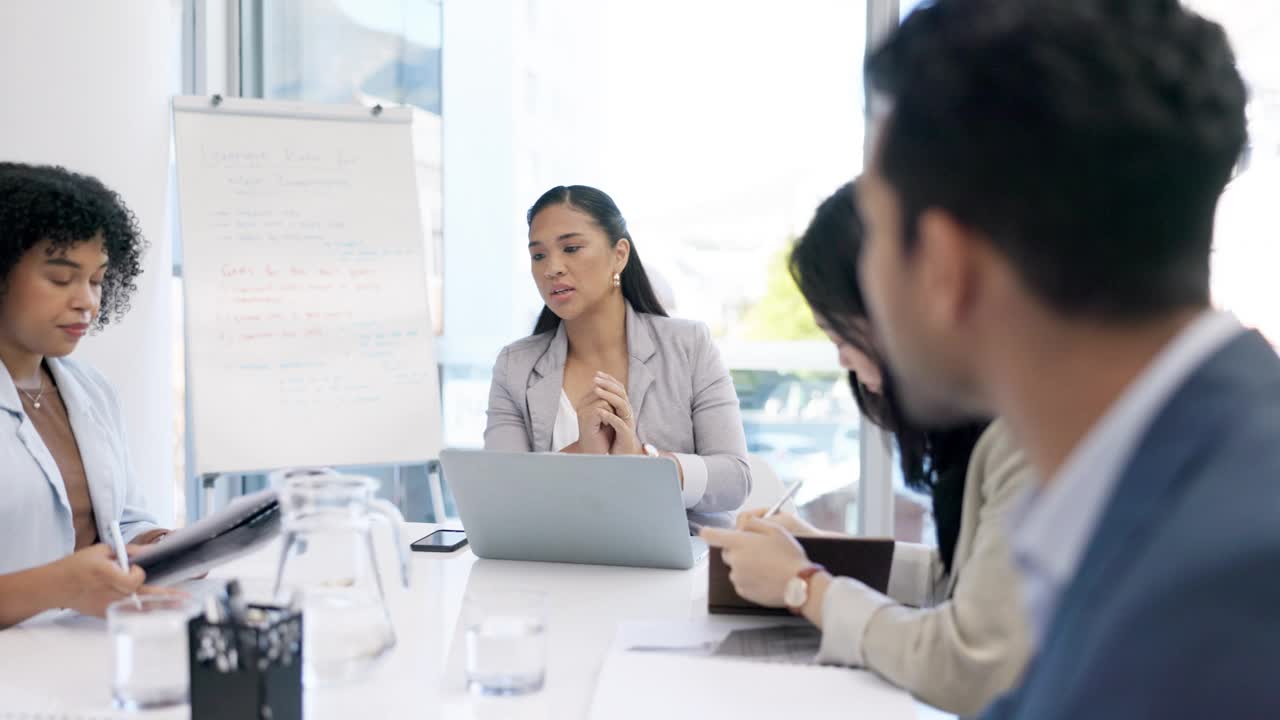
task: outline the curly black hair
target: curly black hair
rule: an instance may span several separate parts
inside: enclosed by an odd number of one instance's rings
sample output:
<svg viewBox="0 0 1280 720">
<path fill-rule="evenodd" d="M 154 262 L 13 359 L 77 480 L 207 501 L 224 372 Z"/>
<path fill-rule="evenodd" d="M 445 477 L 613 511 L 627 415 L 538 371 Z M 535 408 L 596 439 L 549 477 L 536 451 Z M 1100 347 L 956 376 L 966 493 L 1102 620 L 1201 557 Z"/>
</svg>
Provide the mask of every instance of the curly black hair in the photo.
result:
<svg viewBox="0 0 1280 720">
<path fill-rule="evenodd" d="M 100 310 L 95 326 L 98 330 L 129 311 L 129 299 L 137 289 L 135 281 L 142 271 L 141 259 L 147 247 L 136 217 L 117 194 L 93 177 L 72 172 L 62 167 L 0 161 L 0 301 L 11 272 L 23 256 L 43 240 L 52 240 L 51 254 L 102 234 L 108 259 L 108 267 L 103 279 Z"/>
</svg>

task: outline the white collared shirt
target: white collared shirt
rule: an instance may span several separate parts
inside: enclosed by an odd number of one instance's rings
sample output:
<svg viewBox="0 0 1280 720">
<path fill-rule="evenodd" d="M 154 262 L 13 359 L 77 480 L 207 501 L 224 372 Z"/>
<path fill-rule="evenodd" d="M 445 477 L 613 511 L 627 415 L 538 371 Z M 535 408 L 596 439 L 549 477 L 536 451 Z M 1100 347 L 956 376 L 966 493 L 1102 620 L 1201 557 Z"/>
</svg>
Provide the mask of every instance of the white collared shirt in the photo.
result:
<svg viewBox="0 0 1280 720">
<path fill-rule="evenodd" d="M 1120 477 L 1140 441 L 1163 408 L 1194 371 L 1244 330 L 1232 314 L 1207 309 L 1162 349 L 1142 373 L 1123 392 L 1068 457 L 1049 484 L 1032 489 L 1011 515 L 1012 545 L 1016 563 L 1021 574 L 1029 619 L 1037 645 L 1042 640 L 1056 609 L 1060 595 L 1072 578 Z"/>
</svg>

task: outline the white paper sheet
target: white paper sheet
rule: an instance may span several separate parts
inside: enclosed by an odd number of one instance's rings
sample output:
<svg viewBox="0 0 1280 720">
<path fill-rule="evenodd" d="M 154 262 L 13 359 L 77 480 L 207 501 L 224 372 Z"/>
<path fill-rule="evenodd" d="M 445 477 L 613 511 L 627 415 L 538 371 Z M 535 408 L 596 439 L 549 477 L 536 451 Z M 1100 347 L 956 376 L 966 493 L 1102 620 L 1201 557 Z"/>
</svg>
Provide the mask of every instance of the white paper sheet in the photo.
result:
<svg viewBox="0 0 1280 720">
<path fill-rule="evenodd" d="M 915 703 L 908 694 L 868 672 L 845 668 L 771 664 L 702 656 L 697 650 L 668 652 L 650 651 L 636 652 L 623 649 L 636 646 L 648 647 L 697 648 L 700 644 L 719 642 L 733 629 L 778 625 L 780 619 L 710 616 L 682 623 L 665 622 L 625 623 L 620 627 L 612 649 L 600 673 L 590 716 L 594 720 L 683 720 L 703 720 L 723 717 L 746 718 L 802 717 L 808 720 L 846 720 L 850 717 L 913 720 L 916 716 Z"/>
</svg>

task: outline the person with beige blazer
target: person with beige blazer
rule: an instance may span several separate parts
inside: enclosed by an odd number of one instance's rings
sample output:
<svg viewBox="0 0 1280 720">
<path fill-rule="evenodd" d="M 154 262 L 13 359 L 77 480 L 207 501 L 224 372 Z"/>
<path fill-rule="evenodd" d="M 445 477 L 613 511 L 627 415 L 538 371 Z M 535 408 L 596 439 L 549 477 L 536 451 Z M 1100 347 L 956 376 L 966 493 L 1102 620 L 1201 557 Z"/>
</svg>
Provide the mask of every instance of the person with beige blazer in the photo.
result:
<svg viewBox="0 0 1280 720">
<path fill-rule="evenodd" d="M 1015 446 L 1003 421 L 996 421 L 980 437 L 967 468 L 959 533 L 949 573 L 937 548 L 913 543 L 896 542 L 887 595 L 882 594 L 851 578 L 832 578 L 823 601 L 823 638 L 818 661 L 826 663 L 869 668 L 927 703 L 962 716 L 974 715 L 1016 682 L 1032 648 L 1004 523 L 1008 511 L 1019 502 L 1033 480 L 1027 463 Z M 796 535 L 820 534 L 792 515 L 778 523 Z"/>
<path fill-rule="evenodd" d="M 855 263 L 862 235 L 854 207 L 852 182 L 825 201 L 791 254 L 791 271 L 820 325 L 835 342 L 864 416 L 895 435 L 907 484 L 931 492 L 939 547 L 896 542 L 887 595 L 851 578 L 834 577 L 809 561 L 794 536 L 824 534 L 796 516 L 781 514 L 765 520 L 758 511 L 739 516 L 738 530 L 703 530 L 708 543 L 722 548 L 736 589 L 743 597 L 767 606 L 787 607 L 822 628 L 819 662 L 868 668 L 931 705 L 964 716 L 975 714 L 1017 683 L 1030 656 L 1032 640 L 1007 535 L 1006 516 L 1029 493 L 1035 482 L 1028 463 L 1003 421 L 981 422 L 940 430 L 915 428 L 899 406 L 892 378 L 884 373 L 858 285 Z"/>
<path fill-rule="evenodd" d="M 706 525 L 728 527 L 751 489 L 744 432 L 735 387 L 704 324 L 668 317 L 652 288 L 620 211 L 608 195 L 592 187 L 555 187 L 543 195 L 528 212 L 531 272 L 545 305 L 532 335 L 503 348 L 495 363 L 484 437 L 485 449 L 514 452 L 552 452 L 645 455 L 672 459 L 678 468 L 684 502 L 692 529 Z"/>
</svg>

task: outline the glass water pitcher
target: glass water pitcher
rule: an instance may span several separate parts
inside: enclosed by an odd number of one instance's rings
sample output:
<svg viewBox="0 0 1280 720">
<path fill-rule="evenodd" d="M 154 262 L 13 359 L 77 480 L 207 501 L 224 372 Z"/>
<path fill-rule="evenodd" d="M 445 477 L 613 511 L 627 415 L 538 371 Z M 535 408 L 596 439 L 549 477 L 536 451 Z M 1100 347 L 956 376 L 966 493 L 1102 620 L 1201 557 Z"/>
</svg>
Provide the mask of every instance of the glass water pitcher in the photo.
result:
<svg viewBox="0 0 1280 720">
<path fill-rule="evenodd" d="M 276 600 L 290 603 L 303 611 L 304 682 L 309 686 L 338 684 L 360 678 L 394 647 L 396 639 L 387 604 L 371 529 L 373 520 L 386 521 L 398 552 L 399 571 L 405 588 L 410 587 L 408 553 L 401 534 L 402 514 L 389 502 L 375 496 L 379 483 L 372 478 L 330 472 L 297 474 L 284 477 L 278 490 L 283 514 L 284 543 L 274 587 Z"/>
</svg>

